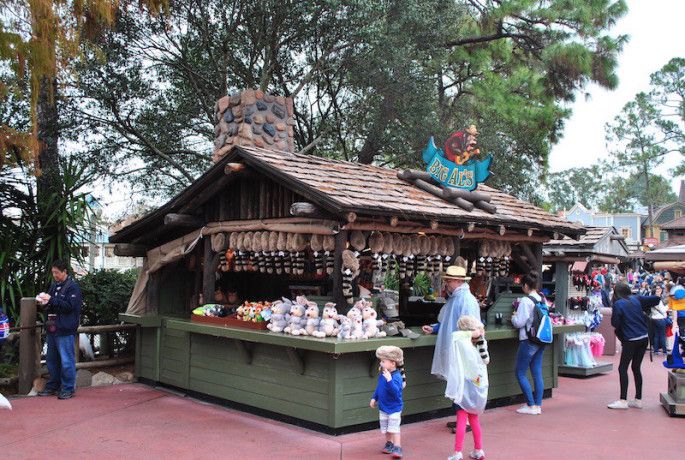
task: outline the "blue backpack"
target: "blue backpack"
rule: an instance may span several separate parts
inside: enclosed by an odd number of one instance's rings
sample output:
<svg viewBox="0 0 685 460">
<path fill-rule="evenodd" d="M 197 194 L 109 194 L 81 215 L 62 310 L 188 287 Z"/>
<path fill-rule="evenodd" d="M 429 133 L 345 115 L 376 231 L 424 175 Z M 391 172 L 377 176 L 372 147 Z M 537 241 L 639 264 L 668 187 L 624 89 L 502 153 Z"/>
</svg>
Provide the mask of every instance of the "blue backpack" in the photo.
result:
<svg viewBox="0 0 685 460">
<path fill-rule="evenodd" d="M 553 334 L 551 318 L 550 319 L 548 306 L 543 302 L 538 300 L 531 296 L 527 296 L 535 305 L 532 313 L 533 317 L 532 327 L 526 331 L 529 340 L 533 343 L 541 345 L 553 343 Z"/>
</svg>

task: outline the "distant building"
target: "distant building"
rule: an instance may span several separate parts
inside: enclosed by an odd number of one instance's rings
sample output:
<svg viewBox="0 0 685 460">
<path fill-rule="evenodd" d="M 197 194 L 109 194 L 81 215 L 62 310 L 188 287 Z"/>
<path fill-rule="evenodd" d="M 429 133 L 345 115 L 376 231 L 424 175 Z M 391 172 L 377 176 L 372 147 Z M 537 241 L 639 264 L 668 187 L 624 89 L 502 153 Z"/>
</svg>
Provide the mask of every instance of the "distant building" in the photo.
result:
<svg viewBox="0 0 685 460">
<path fill-rule="evenodd" d="M 632 250 L 636 250 L 642 245 L 642 223 L 644 216 L 639 213 L 618 213 L 614 214 L 597 212 L 589 209 L 577 202 L 569 211 L 560 212 L 561 216 L 572 222 L 581 224 L 587 227 L 614 227 L 618 233 L 623 237 L 627 246 Z"/>
<path fill-rule="evenodd" d="M 114 244 L 109 242 L 109 229 L 103 225 L 98 225 L 94 233 L 90 234 L 93 241 L 83 241 L 81 245 L 81 250 L 82 262 L 73 261 L 73 267 L 76 272 L 80 274 L 85 274 L 90 272 L 104 269 L 111 270 L 123 271 L 135 268 L 140 268 L 143 266 L 144 258 L 125 257 L 119 257 L 114 254 Z"/>
<path fill-rule="evenodd" d="M 677 201 L 660 207 L 654 211 L 653 219 L 650 223 L 649 217 L 644 217 L 642 224 L 645 238 L 653 238 L 657 240 L 657 245 L 662 246 L 669 240 L 669 233 L 675 235 L 678 229 L 673 227 L 671 224 L 677 225 L 677 221 L 685 215 L 685 181 L 681 181 L 680 193 Z"/>
</svg>

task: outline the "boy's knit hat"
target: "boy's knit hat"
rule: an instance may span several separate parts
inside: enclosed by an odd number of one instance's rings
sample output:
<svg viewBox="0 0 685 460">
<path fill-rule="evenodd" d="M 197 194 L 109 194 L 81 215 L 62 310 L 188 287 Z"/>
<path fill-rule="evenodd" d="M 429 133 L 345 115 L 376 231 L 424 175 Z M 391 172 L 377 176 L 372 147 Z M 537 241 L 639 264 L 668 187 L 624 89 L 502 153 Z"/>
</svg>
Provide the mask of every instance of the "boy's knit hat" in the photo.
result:
<svg viewBox="0 0 685 460">
<path fill-rule="evenodd" d="M 403 356 L 403 350 L 396 346 L 380 346 L 376 351 L 376 357 L 379 359 L 386 359 L 394 362 L 399 366 L 404 365 Z"/>
</svg>

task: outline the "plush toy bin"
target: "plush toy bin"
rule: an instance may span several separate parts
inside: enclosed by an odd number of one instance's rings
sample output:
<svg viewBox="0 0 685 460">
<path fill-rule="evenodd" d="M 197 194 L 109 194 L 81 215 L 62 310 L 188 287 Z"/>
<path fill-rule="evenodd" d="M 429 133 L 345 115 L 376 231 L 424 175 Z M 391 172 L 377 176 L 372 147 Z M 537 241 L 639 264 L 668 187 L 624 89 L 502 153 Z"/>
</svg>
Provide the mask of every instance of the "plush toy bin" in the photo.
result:
<svg viewBox="0 0 685 460">
<path fill-rule="evenodd" d="M 191 321 L 201 323 L 217 326 L 242 328 L 258 330 L 268 330 L 267 327 L 268 322 L 266 321 L 259 322 L 245 321 L 237 319 L 236 315 L 232 315 L 224 317 L 205 316 L 201 315 L 191 314 Z"/>
</svg>

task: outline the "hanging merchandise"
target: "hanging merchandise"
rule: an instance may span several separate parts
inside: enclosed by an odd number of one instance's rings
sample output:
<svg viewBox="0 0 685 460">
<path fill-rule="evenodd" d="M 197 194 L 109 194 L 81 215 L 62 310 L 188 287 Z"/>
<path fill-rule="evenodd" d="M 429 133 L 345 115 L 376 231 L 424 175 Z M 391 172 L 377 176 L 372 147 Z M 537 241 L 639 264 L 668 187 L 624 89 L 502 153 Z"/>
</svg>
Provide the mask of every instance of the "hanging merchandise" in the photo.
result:
<svg viewBox="0 0 685 460">
<path fill-rule="evenodd" d="M 270 250 L 269 243 L 269 232 L 265 231 L 261 233 L 260 244 L 261 253 L 260 272 L 263 273 L 268 273 L 269 259 Z"/>
<path fill-rule="evenodd" d="M 355 253 L 349 250 L 344 250 L 342 253 L 342 289 L 344 298 L 349 305 L 353 305 L 353 289 L 352 285 L 353 281 L 359 274 L 359 261 L 355 255 Z"/>
<path fill-rule="evenodd" d="M 292 233 L 286 233 L 286 249 L 284 255 L 283 261 L 284 273 L 289 274 L 293 274 L 293 262 L 292 257 L 294 250 L 294 239 L 295 235 Z"/>
<path fill-rule="evenodd" d="M 285 252 L 287 248 L 287 234 L 284 232 L 278 232 L 276 247 L 275 268 L 275 272 L 278 274 L 284 274 L 284 264 Z"/>
<path fill-rule="evenodd" d="M 325 261 L 325 269 L 327 274 L 329 275 L 333 274 L 334 270 L 334 258 L 332 254 L 335 250 L 335 237 L 332 235 L 325 235 L 323 241 L 323 246 Z"/>
<path fill-rule="evenodd" d="M 294 239 L 294 248 L 295 252 L 294 257 L 293 274 L 299 275 L 303 275 L 304 273 L 305 252 L 306 248 L 309 244 L 310 235 L 306 234 L 296 233 Z"/>
<path fill-rule="evenodd" d="M 310 241 L 310 246 L 315 263 L 315 269 L 317 275 L 323 275 L 325 267 L 325 258 L 323 254 L 323 235 L 313 234 Z"/>
<path fill-rule="evenodd" d="M 0 343 L 9 337 L 9 331 L 10 327 L 9 324 L 9 320 L 8 318 L 2 309 L 0 309 Z"/>
<path fill-rule="evenodd" d="M 387 272 L 394 269 L 394 259 L 392 256 L 394 243 L 394 239 L 393 234 L 389 233 L 383 233 L 383 244 L 381 260 L 381 275 L 384 279 Z"/>
<path fill-rule="evenodd" d="M 384 242 L 383 234 L 379 232 L 375 231 L 370 235 L 368 243 L 373 259 L 373 281 L 374 287 L 380 281 L 382 282 L 381 274 L 382 270 L 381 268 L 383 262 L 381 253 L 382 253 Z"/>
<path fill-rule="evenodd" d="M 598 333 L 587 332 L 585 333 L 580 333 L 566 334 L 564 346 L 565 345 L 564 364 L 568 366 L 587 368 L 591 368 L 598 365 L 594 358 L 602 356 L 604 350 L 605 340 L 603 336 Z"/>
</svg>

